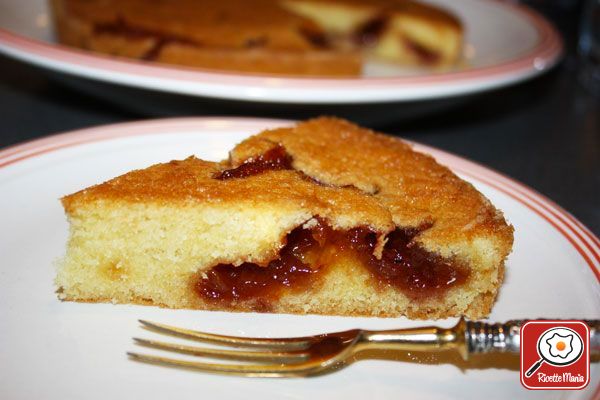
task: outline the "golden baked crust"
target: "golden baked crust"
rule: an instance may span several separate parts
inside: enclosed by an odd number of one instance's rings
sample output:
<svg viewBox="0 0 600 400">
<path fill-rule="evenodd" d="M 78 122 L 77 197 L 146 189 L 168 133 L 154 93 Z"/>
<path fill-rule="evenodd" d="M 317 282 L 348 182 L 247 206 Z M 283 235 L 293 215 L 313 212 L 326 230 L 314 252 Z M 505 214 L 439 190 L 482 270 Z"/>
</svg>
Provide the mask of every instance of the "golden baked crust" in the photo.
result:
<svg viewBox="0 0 600 400">
<path fill-rule="evenodd" d="M 370 194 L 391 212 L 395 225 L 405 227 L 416 227 L 431 224 L 433 225 L 416 238 L 432 250 L 449 256 L 448 245 L 466 243 L 475 239 L 494 238 L 496 251 L 499 255 L 508 253 L 512 243 L 512 228 L 507 225 L 501 212 L 493 207 L 489 201 L 470 184 L 459 178 L 447 168 L 437 163 L 431 156 L 413 151 L 408 144 L 395 138 L 374 132 L 337 118 L 317 118 L 292 127 L 268 131 L 252 137 L 238 145 L 231 153 L 231 164 L 236 167 L 246 159 L 261 153 L 265 146 L 264 142 L 281 144 L 293 158 L 293 167 L 321 182 L 342 187 L 350 185 Z"/>
<path fill-rule="evenodd" d="M 369 49 L 369 54 L 389 59 L 402 64 L 418 64 L 434 66 L 446 66 L 455 64 L 460 54 L 461 28 L 457 19 L 446 12 L 433 7 L 409 1 L 380 0 L 367 3 L 350 0 L 260 0 L 251 3 L 241 0 L 226 0 L 218 2 L 186 0 L 174 0 L 149 3 L 142 0 L 51 0 L 57 36 L 61 43 L 102 53 L 167 63 L 234 71 L 284 74 L 338 76 L 358 75 L 362 69 L 363 59 L 353 35 L 361 26 L 384 16 L 389 19 L 380 44 Z M 346 39 L 338 40 L 344 34 Z"/>
<path fill-rule="evenodd" d="M 159 205 L 181 203 L 182 205 L 200 203 L 209 205 L 214 204 L 219 206 L 244 203 L 250 204 L 268 203 L 276 207 L 304 208 L 314 215 L 319 215 L 327 220 L 333 227 L 343 229 L 356 226 L 368 226 L 379 232 L 387 233 L 394 228 L 390 212 L 376 200 L 351 187 L 333 187 L 316 184 L 293 171 L 269 171 L 242 179 L 218 180 L 214 178 L 223 168 L 223 164 L 204 161 L 192 156 L 184 160 L 155 165 L 145 169 L 133 171 L 104 183 L 64 197 L 62 201 L 66 211 L 70 214 L 76 213 L 78 208 L 85 204 L 100 200 L 116 200 L 130 202 L 147 202 Z"/>
<path fill-rule="evenodd" d="M 470 184 L 462 180 L 429 156 L 414 151 L 401 140 L 376 133 L 340 119 L 322 117 L 289 127 L 267 131 L 243 141 L 232 150 L 229 160 L 218 163 L 203 161 L 193 157 L 137 170 L 65 197 L 62 202 L 71 223 L 71 232 L 66 257 L 59 269 L 56 282 L 62 298 L 70 300 L 152 304 L 175 308 L 187 308 L 351 315 L 406 316 L 414 318 L 438 318 L 461 315 L 477 318 L 489 314 L 503 278 L 504 261 L 512 246 L 512 230 L 498 210 Z M 279 258 L 293 231 L 312 229 L 320 224 L 339 234 L 355 229 L 375 233 L 376 241 L 366 258 L 335 239 L 324 243 L 317 258 L 304 254 L 304 261 L 317 260 L 321 276 L 308 286 L 286 288 L 274 298 L 254 298 L 227 303 L 213 302 L 198 295 L 198 282 L 219 265 L 227 264 L 243 270 L 251 263 L 266 267 Z M 387 244 L 398 230 L 411 233 L 408 247 L 415 246 L 464 272 L 463 281 L 430 295 L 417 297 L 381 280 L 365 265 L 366 259 L 384 261 Z M 232 173 L 255 163 L 274 149 L 284 149 L 289 165 L 236 176 Z"/>
<path fill-rule="evenodd" d="M 162 206 L 191 207 L 200 203 L 203 207 L 236 208 L 252 208 L 265 205 L 289 214 L 301 215 L 300 221 L 305 222 L 315 216 L 325 219 L 330 227 L 343 230 L 364 225 L 380 233 L 380 241 L 395 227 L 390 212 L 376 200 L 351 187 L 339 188 L 316 184 L 294 171 L 269 171 L 243 179 L 218 180 L 214 177 L 225 168 L 225 164 L 204 161 L 191 156 L 184 160 L 155 165 L 142 170 L 135 170 L 102 184 L 91 187 L 63 198 L 62 203 L 68 215 L 75 216 L 88 205 L 100 202 L 118 202 L 151 204 L 158 207 Z M 230 262 L 236 264 L 249 261 L 260 263 L 268 262 L 275 257 L 289 229 L 282 229 L 275 245 L 249 256 L 229 258 L 221 258 L 219 262 Z"/>
</svg>

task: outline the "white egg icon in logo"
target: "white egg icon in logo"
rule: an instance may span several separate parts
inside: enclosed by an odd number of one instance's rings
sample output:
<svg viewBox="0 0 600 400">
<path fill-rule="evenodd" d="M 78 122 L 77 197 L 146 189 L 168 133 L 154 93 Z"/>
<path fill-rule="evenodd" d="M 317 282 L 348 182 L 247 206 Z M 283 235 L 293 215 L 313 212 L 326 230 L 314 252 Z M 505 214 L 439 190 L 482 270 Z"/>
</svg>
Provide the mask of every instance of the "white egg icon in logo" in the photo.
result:
<svg viewBox="0 0 600 400">
<path fill-rule="evenodd" d="M 571 352 L 573 352 L 573 348 L 572 344 L 573 340 L 573 335 L 571 334 L 561 335 L 556 331 L 550 338 L 546 339 L 546 342 L 549 346 L 549 350 L 550 354 L 554 357 L 559 357 L 564 359 L 568 357 Z"/>
</svg>

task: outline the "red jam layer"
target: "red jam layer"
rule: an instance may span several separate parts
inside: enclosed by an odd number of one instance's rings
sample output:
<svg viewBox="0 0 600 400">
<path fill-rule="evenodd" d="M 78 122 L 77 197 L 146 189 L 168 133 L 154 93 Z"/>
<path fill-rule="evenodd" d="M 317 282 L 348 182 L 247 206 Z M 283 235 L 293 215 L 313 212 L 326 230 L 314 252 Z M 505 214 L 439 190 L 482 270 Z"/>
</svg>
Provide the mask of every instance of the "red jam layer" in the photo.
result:
<svg viewBox="0 0 600 400">
<path fill-rule="evenodd" d="M 94 33 L 99 35 L 106 34 L 124 36 L 132 40 L 151 39 L 155 40 L 154 45 L 140 58 L 145 60 L 152 61 L 158 59 L 163 48 L 170 44 L 176 43 L 191 46 L 200 46 L 201 44 L 187 38 L 181 37 L 156 30 L 138 27 L 130 25 L 124 19 L 120 18 L 114 22 L 98 24 L 94 25 Z"/>
<path fill-rule="evenodd" d="M 372 250 L 375 245 L 375 239 L 368 233 L 358 230 L 353 235 L 353 242 L 366 267 L 378 282 L 390 285 L 399 289 L 406 295 L 414 299 L 419 299 L 443 295 L 451 287 L 461 285 L 467 280 L 469 273 L 467 269 L 461 266 L 457 262 L 440 257 L 425 250 L 412 240 L 420 231 L 416 229 L 406 230 L 397 229 L 389 235 L 383 250 L 381 260 L 372 255 Z M 371 249 L 370 253 L 366 249 Z"/>
<path fill-rule="evenodd" d="M 314 27 L 308 26 L 304 26 L 299 29 L 299 33 L 313 46 L 318 49 L 329 49 L 334 48 L 329 37 L 323 32 L 319 30 Z"/>
<path fill-rule="evenodd" d="M 205 277 L 199 277 L 194 284 L 197 295 L 210 302 L 232 303 L 238 301 L 255 300 L 266 310 L 270 302 L 276 300 L 284 290 L 300 290 L 311 286 L 323 275 L 327 265 L 337 255 L 348 251 L 358 258 L 379 285 L 395 287 L 410 298 L 417 300 L 442 296 L 451 288 L 465 283 L 469 276 L 468 270 L 452 260 L 444 259 L 425 250 L 411 241 L 420 231 L 397 229 L 388 236 L 381 259 L 377 259 L 373 254 L 376 243 L 376 233 L 368 228 L 358 228 L 347 231 L 334 231 L 322 222 L 310 229 L 297 228 L 288 235 L 286 245 L 282 248 L 279 258 L 270 262 L 266 267 L 251 263 L 245 263 L 236 267 L 229 264 L 219 264 L 208 271 Z"/>
<path fill-rule="evenodd" d="M 355 30 L 352 35 L 355 43 L 360 46 L 371 46 L 375 45 L 386 28 L 388 24 L 388 17 L 384 15 L 380 15 L 367 21 Z"/>
<path fill-rule="evenodd" d="M 440 54 L 429 49 L 407 38 L 404 41 L 405 46 L 419 58 L 420 62 L 426 65 L 431 65 L 439 62 Z"/>
<path fill-rule="evenodd" d="M 286 244 L 280 252 L 280 258 L 271 261 L 265 268 L 253 263 L 245 263 L 236 267 L 229 264 L 219 264 L 208 271 L 205 278 L 198 280 L 195 285 L 196 292 L 204 299 L 214 302 L 223 302 L 230 303 L 234 301 L 260 298 L 264 301 L 276 299 L 281 290 L 287 288 L 302 288 L 310 284 L 319 267 L 311 266 L 304 262 L 309 253 L 319 249 L 320 245 L 314 237 L 312 231 L 303 229 L 299 227 L 288 234 Z"/>
<path fill-rule="evenodd" d="M 239 166 L 233 169 L 224 170 L 214 177 L 215 179 L 224 180 L 236 178 L 244 178 L 249 176 L 256 175 L 271 170 L 281 170 L 292 169 L 292 160 L 285 150 L 283 146 L 278 145 L 273 148 L 258 156 L 247 160 Z"/>
<path fill-rule="evenodd" d="M 380 15 L 367 21 L 356 29 L 352 35 L 354 42 L 355 43 L 360 46 L 371 47 L 376 45 L 387 26 L 389 22 L 389 17 L 385 15 Z M 440 57 L 438 53 L 431 50 L 421 45 L 407 37 L 403 37 L 402 40 L 407 49 L 411 52 L 418 58 L 420 62 L 426 65 L 431 65 L 437 63 Z"/>
</svg>

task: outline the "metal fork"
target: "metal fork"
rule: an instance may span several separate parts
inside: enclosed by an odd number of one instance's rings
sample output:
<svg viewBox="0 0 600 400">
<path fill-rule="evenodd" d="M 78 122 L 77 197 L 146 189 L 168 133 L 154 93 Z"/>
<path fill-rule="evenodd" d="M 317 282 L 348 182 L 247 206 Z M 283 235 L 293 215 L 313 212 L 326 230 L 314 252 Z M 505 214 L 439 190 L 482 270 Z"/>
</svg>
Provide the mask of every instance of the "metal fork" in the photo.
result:
<svg viewBox="0 0 600 400">
<path fill-rule="evenodd" d="M 355 329 L 346 331 L 294 338 L 248 338 L 220 335 L 184 329 L 143 320 L 139 321 L 146 329 L 164 334 L 227 347 L 230 349 L 198 347 L 134 338 L 136 344 L 153 348 L 203 357 L 235 360 L 252 363 L 237 364 L 196 362 L 128 352 L 129 357 L 136 361 L 192 369 L 206 372 L 257 377 L 286 377 L 320 375 L 340 368 L 358 353 L 367 350 L 377 350 L 415 352 L 430 352 L 455 351 L 465 360 L 475 353 L 519 353 L 520 339 L 520 328 L 527 320 L 514 320 L 503 323 L 490 323 L 461 319 L 453 328 L 426 327 L 379 331 Z M 592 355 L 600 353 L 600 320 L 587 320 L 587 324 L 590 328 L 590 351 Z M 245 350 L 234 350 L 230 348 L 245 348 Z"/>
</svg>

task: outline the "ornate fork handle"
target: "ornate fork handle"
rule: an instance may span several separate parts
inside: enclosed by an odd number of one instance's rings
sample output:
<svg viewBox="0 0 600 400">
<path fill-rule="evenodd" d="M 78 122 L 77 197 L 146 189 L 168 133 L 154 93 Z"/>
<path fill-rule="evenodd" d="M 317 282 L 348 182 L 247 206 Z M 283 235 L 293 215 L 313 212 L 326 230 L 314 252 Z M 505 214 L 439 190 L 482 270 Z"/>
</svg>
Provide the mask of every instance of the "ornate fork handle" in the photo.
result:
<svg viewBox="0 0 600 400">
<path fill-rule="evenodd" d="M 530 320 L 512 320 L 504 323 L 488 323 L 476 321 L 465 321 L 464 324 L 466 348 L 469 354 L 497 352 L 504 353 L 519 353 L 520 349 L 520 327 Z M 596 355 L 600 354 L 600 320 L 582 320 L 588 325 L 590 332 L 590 355 Z M 457 327 L 461 326 L 460 322 Z"/>
<path fill-rule="evenodd" d="M 469 321 L 462 319 L 452 328 L 442 328 L 434 326 L 383 331 L 363 331 L 362 340 L 357 344 L 364 348 L 373 348 L 410 351 L 438 351 L 451 350 L 458 351 L 464 359 L 468 359 L 470 355 L 480 353 L 513 353 L 518 354 L 520 350 L 520 328 L 529 320 L 513 320 L 502 323 L 490 323 L 478 321 Z M 590 330 L 590 356 L 600 356 L 600 320 L 584 320 Z"/>
</svg>

